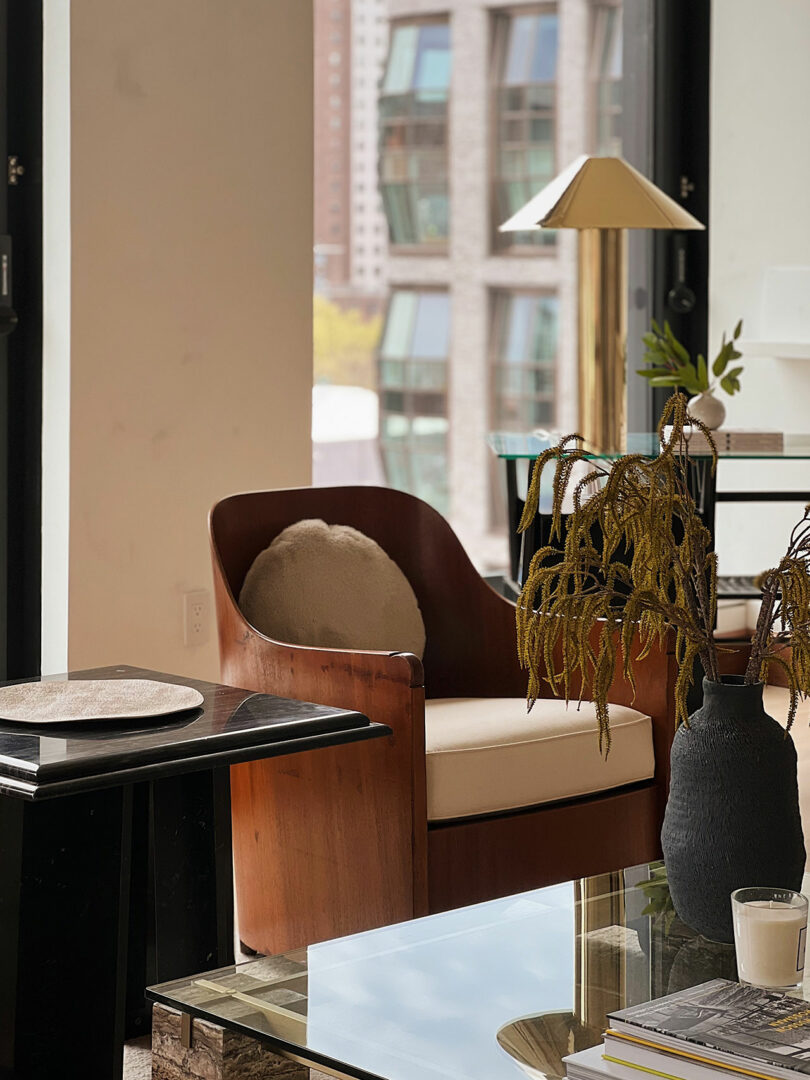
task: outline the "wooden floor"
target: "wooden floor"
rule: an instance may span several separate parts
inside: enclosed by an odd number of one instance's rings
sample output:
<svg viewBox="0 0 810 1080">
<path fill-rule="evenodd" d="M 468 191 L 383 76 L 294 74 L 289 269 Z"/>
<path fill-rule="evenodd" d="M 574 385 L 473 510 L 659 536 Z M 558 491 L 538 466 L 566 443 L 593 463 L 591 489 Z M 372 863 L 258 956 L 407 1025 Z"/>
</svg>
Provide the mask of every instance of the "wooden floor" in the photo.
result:
<svg viewBox="0 0 810 1080">
<path fill-rule="evenodd" d="M 798 779 L 803 828 L 806 846 L 810 852 L 810 701 L 800 702 L 796 718 L 792 729 L 792 733 L 798 756 Z M 766 711 L 781 723 L 785 722 L 787 714 L 789 696 L 787 690 L 779 687 L 765 687 L 764 703 Z"/>
</svg>

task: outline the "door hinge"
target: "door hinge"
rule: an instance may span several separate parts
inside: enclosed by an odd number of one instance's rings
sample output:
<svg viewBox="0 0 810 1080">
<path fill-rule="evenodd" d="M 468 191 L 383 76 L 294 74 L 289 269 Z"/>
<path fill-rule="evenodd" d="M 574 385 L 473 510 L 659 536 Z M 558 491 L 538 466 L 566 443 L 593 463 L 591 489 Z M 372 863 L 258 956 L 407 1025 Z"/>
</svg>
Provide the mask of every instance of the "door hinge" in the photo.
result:
<svg viewBox="0 0 810 1080">
<path fill-rule="evenodd" d="M 25 174 L 25 167 L 19 163 L 18 155 L 10 155 L 8 158 L 8 185 L 15 186 L 19 183 L 19 178 Z"/>
</svg>

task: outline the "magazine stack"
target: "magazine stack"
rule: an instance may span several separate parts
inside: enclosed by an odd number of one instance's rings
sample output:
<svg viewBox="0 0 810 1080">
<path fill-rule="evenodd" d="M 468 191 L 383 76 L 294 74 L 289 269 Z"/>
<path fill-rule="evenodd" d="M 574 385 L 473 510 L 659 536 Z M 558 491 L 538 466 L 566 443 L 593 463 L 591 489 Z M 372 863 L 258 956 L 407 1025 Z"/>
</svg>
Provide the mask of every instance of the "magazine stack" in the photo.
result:
<svg viewBox="0 0 810 1080">
<path fill-rule="evenodd" d="M 643 1080 L 658 1077 L 667 1080 L 718 1080 L 721 1073 L 744 1080 L 792 1080 L 810 1072 L 810 1002 L 778 991 L 762 989 L 718 979 L 660 999 L 610 1014 L 603 1044 L 565 1058 L 568 1080 Z"/>
</svg>

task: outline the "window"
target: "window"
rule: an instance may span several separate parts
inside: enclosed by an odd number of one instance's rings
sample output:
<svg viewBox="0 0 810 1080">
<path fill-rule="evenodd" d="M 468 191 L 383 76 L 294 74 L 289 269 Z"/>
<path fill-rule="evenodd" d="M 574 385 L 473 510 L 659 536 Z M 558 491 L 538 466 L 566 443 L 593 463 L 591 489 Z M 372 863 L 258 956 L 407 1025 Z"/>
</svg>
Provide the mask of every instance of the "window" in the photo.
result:
<svg viewBox="0 0 810 1080">
<path fill-rule="evenodd" d="M 450 325 L 450 303 L 448 294 L 443 292 L 394 289 L 390 298 L 379 357 L 380 435 L 388 484 L 423 498 L 444 514 L 448 511 L 447 460 L 447 378 Z"/>
<path fill-rule="evenodd" d="M 380 125 L 380 184 L 391 243 L 400 246 L 422 246 L 439 250 L 446 244 L 449 228 L 447 113 L 451 61 L 449 24 L 433 21 L 419 24 L 397 24 L 392 28 L 391 43 L 383 80 L 379 105 Z"/>
<path fill-rule="evenodd" d="M 526 431 L 538 427 L 553 425 L 555 421 L 555 373 L 557 353 L 558 301 L 556 295 L 524 292 L 495 292 L 494 297 L 491 348 L 491 355 L 494 377 L 494 407 L 493 426 L 498 430 Z"/>
<path fill-rule="evenodd" d="M 602 3 L 594 7 L 591 58 L 591 69 L 593 112 L 593 133 L 592 142 L 595 154 L 602 156 L 622 156 L 622 9 L 619 5 Z"/>
<path fill-rule="evenodd" d="M 493 178 L 494 245 L 498 251 L 527 246 L 553 246 L 556 237 L 552 231 L 540 231 L 523 234 L 500 234 L 496 228 L 511 216 L 552 179 L 556 172 L 555 131 L 556 82 L 558 39 L 558 16 L 552 7 L 526 13 L 499 15 L 495 21 L 495 71 L 493 80 L 495 135 Z"/>
</svg>

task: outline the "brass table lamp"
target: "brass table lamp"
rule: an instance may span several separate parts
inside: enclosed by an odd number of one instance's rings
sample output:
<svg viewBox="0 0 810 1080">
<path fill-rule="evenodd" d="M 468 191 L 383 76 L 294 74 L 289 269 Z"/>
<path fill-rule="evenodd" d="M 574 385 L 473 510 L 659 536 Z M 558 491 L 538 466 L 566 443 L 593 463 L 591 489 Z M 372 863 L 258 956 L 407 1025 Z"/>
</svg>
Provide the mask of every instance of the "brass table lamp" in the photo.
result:
<svg viewBox="0 0 810 1080">
<path fill-rule="evenodd" d="M 626 229 L 700 230 L 705 226 L 621 158 L 582 155 L 499 228 L 503 232 L 526 232 L 541 228 L 573 228 L 579 231 L 579 431 L 597 448 L 607 453 L 624 450 L 626 431 L 625 357 L 626 353 L 627 244 Z"/>
</svg>

